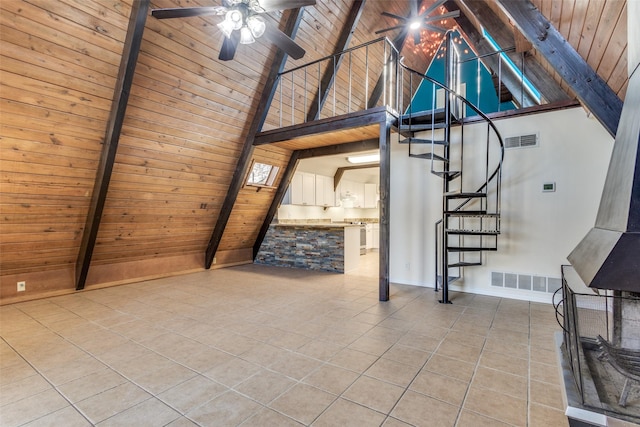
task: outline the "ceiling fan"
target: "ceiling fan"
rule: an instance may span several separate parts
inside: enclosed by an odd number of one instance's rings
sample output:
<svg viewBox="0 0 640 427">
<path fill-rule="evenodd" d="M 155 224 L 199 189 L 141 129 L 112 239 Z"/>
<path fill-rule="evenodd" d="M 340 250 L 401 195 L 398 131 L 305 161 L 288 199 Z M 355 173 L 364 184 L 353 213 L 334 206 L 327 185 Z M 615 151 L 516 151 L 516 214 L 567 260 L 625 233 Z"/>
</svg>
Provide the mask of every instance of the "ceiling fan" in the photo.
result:
<svg viewBox="0 0 640 427">
<path fill-rule="evenodd" d="M 225 36 L 219 55 L 219 60 L 226 61 L 234 59 L 238 43 L 243 44 L 249 44 L 263 36 L 277 46 L 294 59 L 299 59 L 304 56 L 305 50 L 297 44 L 288 36 L 277 28 L 274 22 L 267 23 L 261 14 L 275 11 L 302 7 L 316 4 L 316 0 L 222 0 L 222 6 L 200 7 L 172 8 L 155 9 L 150 13 L 157 19 L 180 18 L 186 17 L 216 15 L 224 15 L 224 20 L 216 25 Z"/>
<path fill-rule="evenodd" d="M 401 28 L 403 32 L 410 31 L 413 35 L 414 43 L 417 47 L 421 42 L 421 30 L 425 29 L 445 34 L 447 30 L 432 24 L 433 23 L 448 18 L 454 18 L 460 16 L 460 11 L 458 10 L 434 16 L 428 16 L 448 0 L 437 0 L 421 13 L 418 12 L 418 6 L 419 0 L 410 0 L 411 4 L 411 9 L 409 16 L 405 17 L 386 12 L 382 12 L 382 16 L 387 16 L 395 19 L 401 22 L 401 24 L 376 31 L 375 34 L 379 34 L 385 32 Z"/>
</svg>

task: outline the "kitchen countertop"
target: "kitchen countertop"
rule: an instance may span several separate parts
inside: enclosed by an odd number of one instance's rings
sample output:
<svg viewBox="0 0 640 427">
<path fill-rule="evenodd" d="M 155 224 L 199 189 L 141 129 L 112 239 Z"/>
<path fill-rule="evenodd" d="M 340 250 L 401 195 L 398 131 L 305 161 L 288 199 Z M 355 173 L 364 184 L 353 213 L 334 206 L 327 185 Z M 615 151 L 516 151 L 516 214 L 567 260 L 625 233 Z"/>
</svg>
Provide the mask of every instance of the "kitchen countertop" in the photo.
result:
<svg viewBox="0 0 640 427">
<path fill-rule="evenodd" d="M 334 223 L 287 223 L 271 224 L 276 227 L 305 228 L 337 228 L 356 227 L 360 227 L 360 224 L 345 223 L 341 222 Z"/>
</svg>

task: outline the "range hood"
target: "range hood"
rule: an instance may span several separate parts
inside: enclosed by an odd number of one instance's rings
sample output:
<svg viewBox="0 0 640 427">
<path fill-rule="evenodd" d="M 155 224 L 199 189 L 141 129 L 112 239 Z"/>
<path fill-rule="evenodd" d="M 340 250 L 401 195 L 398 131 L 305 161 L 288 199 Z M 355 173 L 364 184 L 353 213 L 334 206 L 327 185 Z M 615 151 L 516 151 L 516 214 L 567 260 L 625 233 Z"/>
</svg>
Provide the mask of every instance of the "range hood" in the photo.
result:
<svg viewBox="0 0 640 427">
<path fill-rule="evenodd" d="M 640 72 L 636 72 L 630 80 L 623 108 L 595 225 L 567 258 L 582 279 L 589 287 L 640 293 Z"/>
</svg>

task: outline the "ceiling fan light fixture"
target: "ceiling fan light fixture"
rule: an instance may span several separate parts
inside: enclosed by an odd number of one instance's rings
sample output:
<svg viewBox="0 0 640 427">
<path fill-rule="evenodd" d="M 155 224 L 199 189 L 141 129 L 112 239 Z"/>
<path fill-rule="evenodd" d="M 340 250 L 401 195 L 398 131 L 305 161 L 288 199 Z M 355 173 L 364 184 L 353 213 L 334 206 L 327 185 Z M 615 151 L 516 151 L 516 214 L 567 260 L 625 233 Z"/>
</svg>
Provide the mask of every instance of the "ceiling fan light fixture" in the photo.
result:
<svg viewBox="0 0 640 427">
<path fill-rule="evenodd" d="M 226 38 L 230 38 L 233 31 L 234 31 L 233 24 L 225 19 L 221 22 L 217 24 L 217 26 L 225 36 Z"/>
<path fill-rule="evenodd" d="M 266 24 L 263 18 L 256 16 L 249 16 L 246 21 L 247 26 L 251 32 L 254 38 L 260 38 L 264 33 L 266 28 Z"/>
<path fill-rule="evenodd" d="M 229 22 L 230 26 L 233 26 L 233 30 L 238 30 L 242 27 L 243 23 L 243 14 L 240 10 L 236 9 L 232 9 L 227 12 L 227 13 L 224 20 Z"/>
<path fill-rule="evenodd" d="M 251 31 L 248 26 L 244 25 L 246 26 L 241 27 L 240 32 L 240 43 L 243 44 L 250 44 L 255 42 L 255 39 Z"/>
</svg>

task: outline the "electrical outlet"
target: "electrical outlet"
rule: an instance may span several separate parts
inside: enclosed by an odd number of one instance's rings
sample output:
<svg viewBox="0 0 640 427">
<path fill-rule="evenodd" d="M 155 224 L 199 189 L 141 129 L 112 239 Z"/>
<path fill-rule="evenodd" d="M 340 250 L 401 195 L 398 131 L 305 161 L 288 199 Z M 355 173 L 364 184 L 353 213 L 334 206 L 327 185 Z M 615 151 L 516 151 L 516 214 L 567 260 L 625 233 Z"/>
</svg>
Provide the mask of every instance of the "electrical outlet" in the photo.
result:
<svg viewBox="0 0 640 427">
<path fill-rule="evenodd" d="M 21 281 L 17 282 L 17 292 L 22 292 L 26 290 L 26 281 Z"/>
<path fill-rule="evenodd" d="M 410 264 L 408 261 L 406 264 L 405 262 L 405 267 L 407 271 L 410 271 Z"/>
<path fill-rule="evenodd" d="M 213 259 L 213 264 L 216 264 L 217 260 L 215 256 Z"/>
</svg>

